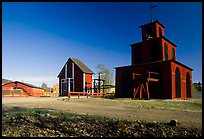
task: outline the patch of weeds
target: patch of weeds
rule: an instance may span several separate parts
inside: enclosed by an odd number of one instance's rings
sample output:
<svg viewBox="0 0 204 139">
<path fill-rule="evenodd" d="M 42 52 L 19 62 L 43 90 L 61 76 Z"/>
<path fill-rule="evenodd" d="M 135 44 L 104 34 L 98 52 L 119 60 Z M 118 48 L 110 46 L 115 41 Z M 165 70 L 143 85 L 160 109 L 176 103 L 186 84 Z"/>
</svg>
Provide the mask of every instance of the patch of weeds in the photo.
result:
<svg viewBox="0 0 204 139">
<path fill-rule="evenodd" d="M 33 116 L 37 115 L 40 111 L 36 108 L 33 108 L 31 109 L 22 113 L 26 114 L 25 115 Z"/>
</svg>

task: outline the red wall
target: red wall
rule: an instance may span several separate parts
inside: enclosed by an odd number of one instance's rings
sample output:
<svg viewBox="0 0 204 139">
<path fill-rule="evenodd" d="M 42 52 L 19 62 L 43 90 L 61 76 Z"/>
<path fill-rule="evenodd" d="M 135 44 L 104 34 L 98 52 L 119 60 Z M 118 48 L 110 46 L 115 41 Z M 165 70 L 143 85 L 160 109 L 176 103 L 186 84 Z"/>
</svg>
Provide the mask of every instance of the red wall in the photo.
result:
<svg viewBox="0 0 204 139">
<path fill-rule="evenodd" d="M 172 84 L 172 98 L 175 99 L 176 99 L 175 79 L 175 71 L 177 67 L 178 67 L 180 71 L 181 87 L 181 99 L 183 99 L 187 98 L 186 87 L 186 73 L 189 72 L 190 76 L 190 84 L 192 84 L 192 71 L 184 67 L 173 62 L 171 62 L 171 68 L 172 76 L 171 74 L 172 81 L 171 86 Z M 191 86 L 190 85 L 190 90 L 192 90 Z M 190 91 L 191 93 L 191 97 L 192 95 L 192 91 Z"/>
<path fill-rule="evenodd" d="M 144 74 L 152 68 L 159 68 L 161 71 L 161 81 L 162 85 L 161 88 L 162 92 L 161 97 L 163 99 L 170 99 L 175 98 L 175 76 L 174 71 L 175 73 L 175 68 L 178 67 L 180 68 L 181 78 L 182 83 L 181 84 L 181 89 L 182 95 L 181 93 L 181 98 L 186 98 L 186 86 L 185 82 L 186 78 L 186 72 L 188 71 L 190 74 L 191 84 L 192 82 L 192 72 L 190 69 L 183 67 L 185 66 L 180 65 L 173 61 L 161 61 L 163 62 L 159 62 L 148 64 L 144 64 L 131 66 L 121 67 L 116 68 L 116 90 L 115 95 L 116 97 L 120 97 L 124 92 L 122 92 L 122 76 L 124 72 L 128 70 L 132 73 L 134 72 L 142 74 Z"/>
<path fill-rule="evenodd" d="M 83 73 L 79 67 L 77 66 L 76 65 L 74 69 L 75 73 L 75 77 L 74 75 L 75 81 L 75 91 L 82 92 L 83 90 Z"/>
<path fill-rule="evenodd" d="M 147 33 L 150 26 L 152 33 L 152 37 L 155 38 L 160 37 L 160 32 L 159 31 L 160 29 L 158 28 L 161 28 L 162 36 L 164 36 L 164 29 L 159 23 L 155 22 L 142 26 L 142 40 L 145 41 L 146 39 L 146 31 Z"/>
<path fill-rule="evenodd" d="M 141 62 L 139 63 L 153 62 L 154 60 L 152 58 L 152 54 L 151 56 L 152 51 L 154 48 L 158 50 L 159 58 L 157 61 L 162 60 L 163 57 L 162 56 L 161 38 L 158 38 L 154 39 L 138 43 L 136 43 L 136 44 L 132 46 L 132 65 L 137 64 L 135 60 L 136 53 L 135 51 L 136 47 L 140 46 L 141 48 Z"/>
<path fill-rule="evenodd" d="M 161 60 L 165 60 L 165 56 L 164 45 L 166 43 L 168 47 L 168 60 L 171 60 L 172 58 L 172 47 L 175 51 L 175 61 L 176 59 L 176 47 L 164 39 L 162 39 L 162 54 L 163 56 Z"/>
<path fill-rule="evenodd" d="M 85 74 L 85 82 L 87 82 L 87 86 L 85 87 L 92 88 L 92 74 Z"/>
<path fill-rule="evenodd" d="M 74 63 L 74 91 L 77 92 L 81 92 L 85 90 L 82 90 L 86 88 L 83 88 L 83 73 L 81 69 Z M 68 68 L 67 72 L 68 78 L 72 78 L 72 62 L 73 62 L 70 58 L 68 61 Z M 92 74 L 85 74 L 85 82 L 86 82 L 91 84 L 86 84 L 89 86 L 86 86 L 91 88 L 92 86 Z M 64 79 L 65 77 L 65 67 L 64 65 L 62 73 L 60 74 L 59 81 L 59 89 L 61 95 L 61 79 Z M 62 90 L 64 90 L 63 88 Z M 65 85 L 64 86 L 65 88 Z"/>
<path fill-rule="evenodd" d="M 171 74 L 170 76 L 171 71 L 169 70 L 171 70 L 169 62 L 163 61 L 165 62 L 159 62 L 152 64 L 146 64 L 130 66 L 126 67 L 122 67 L 116 68 L 116 94 L 115 92 L 116 97 L 120 97 L 123 92 L 122 91 L 122 76 L 123 72 L 127 70 L 131 71 L 131 73 L 138 73 L 143 74 L 143 75 L 147 73 L 148 70 L 149 72 L 151 68 L 157 68 L 161 70 L 161 74 L 166 76 L 161 76 L 162 84 L 161 91 L 162 89 L 162 98 L 170 98 L 171 89 L 172 88 L 168 85 L 171 84 Z"/>
<path fill-rule="evenodd" d="M 22 95 L 33 96 L 43 96 L 44 94 L 44 90 L 43 89 L 33 88 L 31 87 L 18 82 L 17 81 L 17 88 L 22 89 Z M 8 86 L 10 88 L 14 88 L 16 85 L 14 82 L 11 82 L 11 83 L 3 85 L 2 88 L 2 90 L 8 90 Z"/>
</svg>

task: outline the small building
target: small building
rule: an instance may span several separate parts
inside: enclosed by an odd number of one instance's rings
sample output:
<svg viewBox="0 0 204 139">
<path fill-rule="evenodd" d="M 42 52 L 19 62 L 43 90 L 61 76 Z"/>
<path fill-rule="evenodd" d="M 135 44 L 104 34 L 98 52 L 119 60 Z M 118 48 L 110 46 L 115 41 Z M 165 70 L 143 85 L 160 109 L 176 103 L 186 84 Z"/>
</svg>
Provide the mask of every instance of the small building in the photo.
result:
<svg viewBox="0 0 204 139">
<path fill-rule="evenodd" d="M 57 83 L 58 84 L 54 84 L 53 87 L 53 95 L 54 97 L 58 97 L 59 95 L 59 84 Z"/>
<path fill-rule="evenodd" d="M 59 90 L 60 96 L 68 96 L 68 92 L 86 92 L 90 90 L 92 90 L 93 86 L 93 76 L 94 72 L 89 69 L 83 62 L 75 58 L 69 58 L 64 65 L 57 77 L 59 78 Z"/>
<path fill-rule="evenodd" d="M 116 67 L 116 88 L 115 97 L 122 97 L 137 98 L 144 99 L 142 98 L 151 99 L 182 99 L 191 98 L 192 94 L 191 90 L 192 80 L 192 69 L 189 67 L 181 63 L 176 60 L 176 50 L 177 46 L 172 42 L 165 37 L 164 36 L 164 30 L 165 26 L 157 20 L 141 26 L 142 32 L 142 42 L 135 43 L 130 45 L 131 49 L 132 58 L 132 62 L 130 66 Z"/>
<path fill-rule="evenodd" d="M 3 85 L 2 86 L 2 96 L 43 96 L 44 94 L 44 89 L 41 88 L 30 84 L 17 81 L 13 81 L 15 82 L 10 82 Z"/>
</svg>

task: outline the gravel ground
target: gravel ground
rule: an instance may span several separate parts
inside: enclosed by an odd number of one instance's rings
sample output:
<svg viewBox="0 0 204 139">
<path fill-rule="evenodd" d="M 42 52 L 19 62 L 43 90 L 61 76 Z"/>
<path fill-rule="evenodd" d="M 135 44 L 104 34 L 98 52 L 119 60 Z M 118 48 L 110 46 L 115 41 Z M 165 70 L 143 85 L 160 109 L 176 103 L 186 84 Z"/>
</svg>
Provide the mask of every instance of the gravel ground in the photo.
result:
<svg viewBox="0 0 204 139">
<path fill-rule="evenodd" d="M 118 106 L 95 106 L 81 103 L 73 101 L 61 101 L 65 98 L 39 98 L 35 97 L 21 98 L 18 97 L 14 98 L 2 98 L 3 109 L 4 107 L 2 118 L 2 135 L 7 136 L 73 136 L 118 136 L 134 136 L 138 137 L 149 136 L 169 137 L 184 136 L 194 136 L 192 137 L 202 136 L 202 112 L 187 112 L 171 110 L 152 109 L 142 108 L 133 108 Z M 51 114 L 47 114 L 35 113 L 35 116 L 27 116 L 22 114 L 16 117 L 8 114 L 8 109 L 13 107 L 13 111 L 20 111 L 20 109 L 29 108 L 34 108 L 51 110 L 79 114 L 73 117 L 81 117 L 82 122 L 79 120 L 73 123 L 73 118 L 70 120 L 62 119 L 51 116 Z M 98 120 L 91 120 L 95 123 L 87 123 L 86 118 L 94 115 L 99 115 L 106 118 L 104 120 L 96 122 Z M 173 119 L 177 119 L 179 122 L 179 126 L 173 127 L 167 124 Z M 35 121 L 45 121 L 50 124 L 46 125 L 46 126 L 42 123 L 36 125 Z M 81 125 L 85 124 L 87 128 L 80 129 Z M 101 128 L 105 128 L 104 129 L 103 135 L 100 134 Z M 109 125 L 114 125 L 113 128 L 109 129 Z M 91 100 L 96 98 L 89 98 L 90 102 Z M 117 125 L 122 125 L 120 129 Z M 51 123 L 55 123 L 56 121 L 56 126 Z M 23 131 L 28 133 L 20 133 Z M 33 123 L 32 121 L 28 119 L 33 119 Z M 105 121 L 104 124 L 100 122 Z M 150 127 L 152 123 L 154 126 Z M 58 127 L 60 129 L 55 129 Z M 47 120 L 43 118 L 47 118 Z M 106 131 L 106 127 L 108 130 Z M 80 132 L 84 132 L 83 134 Z M 76 129 L 77 131 L 73 130 Z"/>
<path fill-rule="evenodd" d="M 15 113 L 9 112 L 9 108 L 3 108 L 2 123 L 2 136 L 13 137 L 202 137 L 202 131 L 198 129 L 194 128 L 192 129 L 179 127 L 171 123 L 160 123 L 155 121 L 153 122 L 147 122 L 139 120 L 134 121 L 124 120 L 120 120 L 112 118 L 91 116 L 87 115 L 81 115 L 69 113 L 55 112 L 44 110 L 28 110 L 25 112 Z"/>
</svg>

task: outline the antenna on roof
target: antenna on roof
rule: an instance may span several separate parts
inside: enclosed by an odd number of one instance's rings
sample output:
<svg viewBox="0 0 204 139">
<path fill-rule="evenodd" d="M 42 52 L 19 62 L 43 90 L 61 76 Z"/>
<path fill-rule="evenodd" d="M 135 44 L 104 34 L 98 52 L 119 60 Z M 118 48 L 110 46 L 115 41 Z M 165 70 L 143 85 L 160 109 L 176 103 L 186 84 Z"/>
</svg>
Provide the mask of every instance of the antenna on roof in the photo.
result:
<svg viewBox="0 0 204 139">
<path fill-rule="evenodd" d="M 152 22 L 152 9 L 156 7 L 157 7 L 157 5 L 153 5 L 151 2 L 150 11 L 151 17 L 151 21 L 149 22 Z"/>
</svg>

